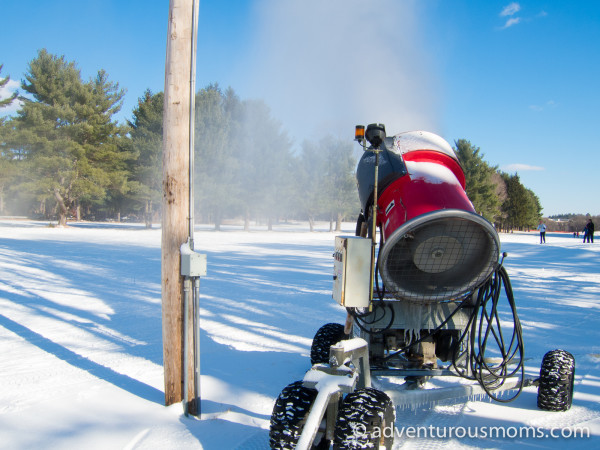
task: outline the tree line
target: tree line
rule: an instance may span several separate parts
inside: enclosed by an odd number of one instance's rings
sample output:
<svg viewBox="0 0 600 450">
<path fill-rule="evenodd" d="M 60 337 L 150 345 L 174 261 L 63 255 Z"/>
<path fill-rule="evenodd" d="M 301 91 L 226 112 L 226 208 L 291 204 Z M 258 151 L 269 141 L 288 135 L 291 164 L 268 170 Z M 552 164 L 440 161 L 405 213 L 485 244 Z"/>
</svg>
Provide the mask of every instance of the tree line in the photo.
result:
<svg viewBox="0 0 600 450">
<path fill-rule="evenodd" d="M 12 213 L 50 219 L 55 217 L 63 226 L 68 218 L 102 220 L 135 216 L 149 224 L 159 219 L 162 193 L 162 137 L 163 93 L 144 92 L 126 124 L 119 124 L 114 118 L 121 108 L 124 91 L 101 70 L 94 78 L 84 81 L 75 63 L 41 50 L 29 64 L 20 88 L 28 95 L 21 96 L 22 104 L 16 114 L 0 123 L 0 214 Z M 196 97 L 195 150 L 195 208 L 199 220 L 214 223 L 217 230 L 226 219 L 242 218 L 247 228 L 253 219 L 271 226 L 275 221 L 298 218 L 308 219 L 312 226 L 315 220 L 327 218 L 338 227 L 347 215 L 358 215 L 358 198 L 353 192 L 355 162 L 352 143 L 326 136 L 316 142 L 304 141 L 296 152 L 287 134 L 265 103 L 259 100 L 241 100 L 231 88 L 222 90 L 216 83 L 198 91 Z"/>
<path fill-rule="evenodd" d="M 521 183 L 518 173 L 510 174 L 504 172 L 486 162 L 480 148 L 463 139 L 455 141 L 455 149 L 464 171 L 466 180 L 466 192 L 473 204 L 476 211 L 495 225 L 499 231 L 524 230 L 536 227 L 542 215 L 542 207 L 536 194 Z"/>
<path fill-rule="evenodd" d="M 68 220 L 120 220 L 127 216 L 150 224 L 159 220 L 162 194 L 162 137 L 163 93 L 145 92 L 124 125 L 114 119 L 122 107 L 124 92 L 102 69 L 89 80 L 84 81 L 76 64 L 42 49 L 28 65 L 21 87 L 21 105 L 15 116 L 0 119 L 0 215 L 11 214 L 54 220 L 63 226 Z M 232 88 L 223 90 L 215 83 L 197 91 L 194 154 L 195 212 L 198 222 L 213 223 L 218 230 L 226 220 L 240 220 L 248 230 L 252 221 L 264 223 L 269 228 L 277 221 L 292 219 L 308 220 L 311 228 L 316 220 L 330 220 L 331 227 L 339 230 L 342 220 L 355 220 L 360 208 L 356 191 L 354 143 L 327 135 L 315 141 L 304 140 L 296 150 L 285 130 L 262 100 L 241 100 Z M 520 229 L 535 226 L 543 209 L 536 195 L 521 184 L 518 174 L 506 174 L 484 161 L 480 149 L 463 138 L 455 141 L 455 149 L 465 172 L 468 195 L 477 211 L 501 229 Z M 15 100 L 14 96 L 0 101 L 1 108 Z M 0 87 L 7 83 L 9 78 L 0 78 Z"/>
</svg>

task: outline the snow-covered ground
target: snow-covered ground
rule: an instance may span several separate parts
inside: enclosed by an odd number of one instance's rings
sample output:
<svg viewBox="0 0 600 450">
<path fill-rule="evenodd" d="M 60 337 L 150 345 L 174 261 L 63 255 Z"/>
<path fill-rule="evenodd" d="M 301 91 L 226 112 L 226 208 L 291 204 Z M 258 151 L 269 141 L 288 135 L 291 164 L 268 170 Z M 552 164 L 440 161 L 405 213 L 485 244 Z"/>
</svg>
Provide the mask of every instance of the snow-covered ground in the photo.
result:
<svg viewBox="0 0 600 450">
<path fill-rule="evenodd" d="M 273 232 L 199 229 L 195 236 L 197 250 L 208 254 L 208 275 L 201 280 L 202 420 L 183 416 L 182 405 L 163 406 L 160 271 L 160 229 L 148 230 L 137 224 L 82 223 L 55 229 L 41 222 L 0 220 L 0 447 L 10 449 L 50 448 L 55 449 L 267 449 L 269 420 L 274 400 L 285 385 L 301 378 L 310 365 L 308 356 L 313 335 L 323 323 L 344 321 L 345 313 L 331 298 L 333 237 L 325 223 L 318 232 L 309 233 L 305 224 L 281 226 Z M 577 362 L 574 404 L 568 412 L 546 412 L 536 409 L 536 387 L 527 388 L 513 403 L 503 404 L 480 400 L 463 400 L 423 409 L 398 411 L 396 427 L 436 427 L 436 434 L 447 433 L 448 438 L 398 436 L 394 444 L 399 448 L 600 448 L 600 244 L 584 244 L 571 236 L 549 234 L 545 245 L 538 244 L 537 233 L 500 235 L 523 327 L 528 376 L 536 377 L 545 351 L 561 347 L 573 353 Z M 502 427 L 508 437 L 481 437 L 488 427 Z M 519 437 L 528 426 L 544 432 L 548 437 Z M 589 430 L 590 437 L 555 438 L 549 435 L 578 435 Z M 353 225 L 346 223 L 345 234 L 353 233 Z M 478 432 L 480 437 L 461 436 Z"/>
</svg>

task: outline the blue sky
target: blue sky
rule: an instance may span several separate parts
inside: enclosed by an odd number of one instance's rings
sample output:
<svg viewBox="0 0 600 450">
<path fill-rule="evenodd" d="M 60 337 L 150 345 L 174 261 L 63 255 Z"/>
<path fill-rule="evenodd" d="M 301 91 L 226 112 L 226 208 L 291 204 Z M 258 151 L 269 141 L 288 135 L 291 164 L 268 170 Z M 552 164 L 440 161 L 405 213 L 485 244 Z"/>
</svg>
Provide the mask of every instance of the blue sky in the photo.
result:
<svg viewBox="0 0 600 450">
<path fill-rule="evenodd" d="M 441 135 L 451 143 L 464 138 L 480 148 L 487 162 L 509 172 L 518 172 L 524 185 L 536 192 L 547 215 L 570 212 L 600 214 L 597 184 L 600 155 L 600 1 L 401 0 L 200 0 L 197 88 L 215 82 L 224 87 L 231 86 L 242 99 L 263 98 L 295 142 L 320 138 L 325 132 L 352 140 L 354 124 L 384 123 L 389 134 L 421 128 Z M 41 48 L 76 62 L 86 80 L 102 68 L 128 92 L 118 120 L 127 120 L 144 90 L 163 91 L 168 6 L 168 0 L 0 0 L 2 14 L 0 64 L 4 64 L 1 76 L 10 75 L 13 89 L 23 77 L 28 64 Z"/>
</svg>

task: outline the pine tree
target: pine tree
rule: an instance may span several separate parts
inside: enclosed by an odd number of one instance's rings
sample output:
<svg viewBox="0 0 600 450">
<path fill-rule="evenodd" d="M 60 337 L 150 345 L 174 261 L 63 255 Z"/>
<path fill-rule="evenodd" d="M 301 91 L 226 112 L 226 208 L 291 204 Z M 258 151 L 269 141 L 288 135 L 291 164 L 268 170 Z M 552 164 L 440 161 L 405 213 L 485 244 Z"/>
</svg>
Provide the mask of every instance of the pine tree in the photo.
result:
<svg viewBox="0 0 600 450">
<path fill-rule="evenodd" d="M 11 186 L 14 184 L 18 174 L 17 166 L 18 162 L 6 143 L 12 130 L 9 125 L 0 120 L 0 214 L 5 214 L 5 200 L 9 191 Z"/>
<path fill-rule="evenodd" d="M 126 190 L 126 178 L 125 161 L 129 157 L 119 144 L 123 130 L 112 119 L 112 115 L 119 110 L 124 92 L 100 70 L 96 78 L 84 83 L 74 62 L 67 62 L 64 57 L 57 57 L 42 49 L 30 63 L 21 88 L 29 94 L 31 99 L 25 99 L 15 121 L 16 133 L 14 144 L 21 148 L 25 157 L 27 179 L 21 186 L 42 203 L 54 200 L 60 225 L 65 225 L 68 214 L 76 214 L 81 204 L 97 204 L 105 200 L 110 193 L 120 193 Z"/>
<path fill-rule="evenodd" d="M 341 221 L 349 214 L 356 215 L 360 208 L 356 188 L 356 179 L 355 175 L 356 161 L 353 155 L 353 145 L 352 141 L 345 141 L 328 136 L 322 139 L 319 144 L 321 150 L 326 157 L 327 169 L 324 175 L 324 195 L 326 204 L 325 208 L 329 210 L 330 214 L 330 229 L 332 228 L 331 223 L 334 219 L 336 223 L 335 231 L 341 231 Z"/>
<path fill-rule="evenodd" d="M 538 225 L 539 220 L 542 216 L 542 208 L 538 197 L 531 189 L 525 188 L 526 192 L 527 202 L 527 210 L 526 214 L 525 223 L 528 228 L 534 228 Z"/>
<path fill-rule="evenodd" d="M 525 187 L 521 184 L 519 175 L 516 172 L 514 175 L 502 174 L 506 184 L 507 194 L 507 200 L 503 203 L 502 208 L 506 215 L 506 220 L 509 228 L 523 229 L 529 225 L 532 225 L 536 222 L 531 223 L 532 198 Z"/>
<path fill-rule="evenodd" d="M 131 163 L 130 168 L 131 173 L 130 196 L 134 201 L 142 202 L 146 227 L 151 229 L 153 216 L 159 211 L 162 192 L 162 157 L 164 96 L 162 92 L 154 94 L 148 89 L 138 101 L 138 105 L 133 112 L 133 119 L 129 122 L 130 128 L 131 148 L 136 157 Z"/>
<path fill-rule="evenodd" d="M 236 131 L 235 146 L 238 150 L 240 187 L 239 194 L 243 205 L 245 220 L 245 229 L 249 227 L 249 219 L 251 215 L 259 216 L 267 219 L 268 229 L 272 229 L 272 223 L 290 211 L 292 198 L 291 191 L 294 180 L 291 176 L 293 164 L 290 149 L 291 145 L 286 133 L 281 129 L 281 124 L 272 118 L 270 110 L 262 100 L 248 100 L 241 104 L 241 114 L 234 121 Z"/>
<path fill-rule="evenodd" d="M 315 221 L 319 215 L 328 212 L 326 197 L 327 183 L 325 174 L 328 168 L 328 159 L 318 144 L 307 141 L 303 141 L 298 166 L 298 178 L 296 199 L 298 199 L 298 208 L 309 220 L 310 231 L 314 230 Z"/>
<path fill-rule="evenodd" d="M 231 120 L 232 108 L 235 103 L 233 92 L 229 90 L 229 96 L 224 95 L 218 85 L 210 85 L 198 92 L 196 96 L 195 152 L 195 209 L 210 216 L 215 224 L 215 229 L 219 230 L 225 216 L 240 207 L 237 178 L 239 167 L 239 161 L 233 143 L 231 128 Z"/>
<path fill-rule="evenodd" d="M 8 106 L 17 98 L 18 94 L 19 93 L 15 92 L 10 97 L 3 99 L 0 98 L 0 108 L 6 107 Z M 4 78 L 0 78 L 0 89 L 4 88 L 8 83 L 10 81 L 10 77 L 8 76 Z M 2 71 L 3 65 L 0 64 L 0 74 Z"/>
<path fill-rule="evenodd" d="M 126 146 L 124 137 L 127 133 L 128 129 L 117 124 L 112 118 L 121 108 L 124 91 L 120 89 L 118 84 L 110 81 L 105 71 L 100 70 L 94 78 L 84 84 L 86 95 L 77 110 L 79 120 L 75 127 L 77 139 L 83 147 L 90 166 L 89 176 L 82 177 L 80 190 L 75 192 L 77 196 L 77 218 L 80 218 L 79 208 L 87 204 L 105 207 L 120 220 L 122 206 L 129 189 L 128 179 L 129 175 L 128 162 L 133 158 L 133 154 Z M 94 192 L 99 187 L 99 196 L 95 197 L 89 193 Z"/>
<path fill-rule="evenodd" d="M 483 158 L 484 154 L 480 154 L 480 148 L 472 145 L 469 141 L 462 139 L 455 141 L 456 148 L 456 152 L 464 172 L 466 180 L 466 192 L 476 211 L 482 215 L 492 223 L 500 216 L 500 202 L 497 193 L 497 186 L 494 181 L 494 174 L 498 168 L 489 165 Z"/>
<path fill-rule="evenodd" d="M 5 119 L 0 117 L 0 214 L 3 214 L 5 209 L 5 195 L 9 187 L 14 181 L 16 175 L 15 164 L 13 160 L 12 154 L 6 144 L 8 139 L 8 135 L 11 131 L 10 127 L 4 123 Z M 17 97 L 17 93 L 15 91 L 10 97 L 3 99 L 0 98 L 0 108 L 9 106 Z M 4 88 L 10 80 L 8 76 L 4 78 L 0 78 L 0 89 Z M 2 71 L 3 65 L 0 65 L 0 74 Z"/>
</svg>

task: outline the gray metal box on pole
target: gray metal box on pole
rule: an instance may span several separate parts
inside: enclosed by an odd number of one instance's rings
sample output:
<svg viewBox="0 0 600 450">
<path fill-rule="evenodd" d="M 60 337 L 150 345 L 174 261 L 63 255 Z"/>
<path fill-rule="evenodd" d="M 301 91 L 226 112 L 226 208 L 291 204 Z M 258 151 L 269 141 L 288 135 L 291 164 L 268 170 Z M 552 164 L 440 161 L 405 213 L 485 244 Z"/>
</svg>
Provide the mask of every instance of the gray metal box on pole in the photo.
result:
<svg viewBox="0 0 600 450">
<path fill-rule="evenodd" d="M 207 255 L 196 252 L 190 249 L 188 244 L 181 245 L 181 276 L 196 277 L 206 276 L 207 270 Z"/>
</svg>

